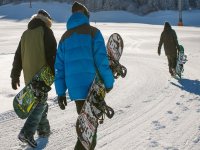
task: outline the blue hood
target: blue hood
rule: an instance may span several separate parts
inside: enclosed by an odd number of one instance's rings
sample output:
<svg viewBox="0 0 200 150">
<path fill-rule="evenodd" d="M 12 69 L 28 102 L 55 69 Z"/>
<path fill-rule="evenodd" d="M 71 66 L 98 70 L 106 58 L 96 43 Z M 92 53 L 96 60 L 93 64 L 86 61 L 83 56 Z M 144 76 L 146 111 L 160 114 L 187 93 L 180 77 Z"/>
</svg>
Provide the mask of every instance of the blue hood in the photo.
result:
<svg viewBox="0 0 200 150">
<path fill-rule="evenodd" d="M 77 27 L 84 24 L 89 24 L 89 20 L 83 13 L 79 12 L 75 13 L 73 13 L 69 19 L 68 19 L 66 27 L 67 27 L 67 30 Z"/>
</svg>

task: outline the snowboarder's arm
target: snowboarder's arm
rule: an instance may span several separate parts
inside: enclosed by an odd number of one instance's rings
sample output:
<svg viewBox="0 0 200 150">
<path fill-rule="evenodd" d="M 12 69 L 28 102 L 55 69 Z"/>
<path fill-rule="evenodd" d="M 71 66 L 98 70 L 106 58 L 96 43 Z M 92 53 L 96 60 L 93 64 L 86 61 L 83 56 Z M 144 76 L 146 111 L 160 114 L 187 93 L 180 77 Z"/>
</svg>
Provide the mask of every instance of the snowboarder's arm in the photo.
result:
<svg viewBox="0 0 200 150">
<path fill-rule="evenodd" d="M 65 96 L 65 93 L 67 89 L 65 81 L 65 72 L 64 59 L 63 46 L 61 42 L 60 41 L 56 55 L 55 66 L 54 64 L 55 70 L 55 84 L 56 92 L 58 96 Z"/>
<path fill-rule="evenodd" d="M 160 39 L 158 47 L 158 55 L 162 54 L 161 53 L 161 49 L 163 42 L 163 32 L 160 37 Z"/>
<path fill-rule="evenodd" d="M 107 54 L 104 40 L 102 35 L 100 31 L 98 30 L 95 35 L 93 43 L 95 44 L 93 45 L 94 51 L 94 58 L 95 64 L 98 70 L 101 77 L 102 78 L 106 88 L 109 89 L 111 89 L 113 87 L 114 79 L 112 72 L 109 66 L 109 63 Z"/>
<path fill-rule="evenodd" d="M 12 68 L 10 77 L 14 80 L 19 80 L 21 73 L 22 67 L 21 52 L 21 41 L 20 41 L 17 49 L 15 53 L 13 64 L 12 63 L 13 67 Z"/>
<path fill-rule="evenodd" d="M 53 72 L 54 74 L 54 67 L 56 52 L 57 45 L 56 40 L 52 31 L 52 30 L 46 27 L 44 29 L 44 44 L 45 50 L 46 60 L 48 64 Z"/>
</svg>

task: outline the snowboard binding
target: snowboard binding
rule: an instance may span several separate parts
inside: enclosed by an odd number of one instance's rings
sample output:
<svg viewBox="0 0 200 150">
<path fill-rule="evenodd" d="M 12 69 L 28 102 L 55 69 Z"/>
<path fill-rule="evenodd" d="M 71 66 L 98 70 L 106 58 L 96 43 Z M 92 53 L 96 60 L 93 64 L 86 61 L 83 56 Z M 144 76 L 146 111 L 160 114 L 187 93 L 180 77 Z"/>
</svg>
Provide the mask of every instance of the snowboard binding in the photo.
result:
<svg viewBox="0 0 200 150">
<path fill-rule="evenodd" d="M 105 118 L 105 114 L 110 120 L 114 115 L 114 111 L 111 107 L 107 105 L 104 99 L 105 97 L 106 92 L 104 87 L 99 87 L 101 88 L 97 88 L 98 90 L 93 89 L 91 92 L 91 93 L 94 97 L 94 99 L 95 100 L 91 101 L 91 108 L 93 115 L 97 118 L 99 123 L 102 124 Z"/>
<path fill-rule="evenodd" d="M 126 75 L 127 73 L 127 71 L 126 67 L 125 67 L 118 62 L 120 61 L 113 60 L 110 56 L 109 61 L 110 59 L 111 63 L 110 67 L 113 73 L 115 79 L 117 79 L 120 75 L 123 79 Z"/>
<path fill-rule="evenodd" d="M 51 90 L 51 87 L 47 85 L 46 85 L 44 81 L 41 81 L 33 80 L 32 84 L 32 88 L 35 98 L 36 96 L 39 100 L 41 98 L 47 93 Z"/>
</svg>

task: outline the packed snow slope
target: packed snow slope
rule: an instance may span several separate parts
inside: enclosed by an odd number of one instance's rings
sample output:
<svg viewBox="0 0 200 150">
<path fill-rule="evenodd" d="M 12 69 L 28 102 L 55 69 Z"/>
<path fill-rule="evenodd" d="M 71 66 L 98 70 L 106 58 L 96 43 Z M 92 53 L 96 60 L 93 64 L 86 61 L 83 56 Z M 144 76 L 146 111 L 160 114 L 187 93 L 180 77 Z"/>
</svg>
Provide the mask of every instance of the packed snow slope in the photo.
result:
<svg viewBox="0 0 200 150">
<path fill-rule="evenodd" d="M 185 65 L 185 70 L 183 80 L 178 80 L 171 78 L 168 72 L 167 60 L 163 51 L 160 57 L 157 54 L 157 48 L 160 34 L 163 29 L 163 26 L 159 26 L 136 24 L 98 23 L 93 25 L 100 29 L 106 41 L 111 33 L 117 32 L 122 36 L 125 45 L 121 63 L 128 68 L 128 73 L 126 78 L 116 80 L 114 88 L 106 97 L 107 102 L 115 111 L 115 115 L 111 120 L 106 119 L 103 125 L 100 125 L 98 131 L 98 139 L 97 150 L 149 150 L 153 149 L 160 150 L 199 150 L 200 146 L 200 72 L 199 68 L 200 62 L 200 29 L 192 27 L 173 27 L 177 32 L 180 44 L 183 44 L 188 57 L 188 61 Z M 17 135 L 25 120 L 18 119 L 12 110 L 12 100 L 14 96 L 19 90 L 15 91 L 11 89 L 10 79 L 9 77 L 14 55 L 6 52 L 14 52 L 22 32 L 26 28 L 27 22 L 22 22 L 0 21 L 1 41 L 1 45 L 4 49 L 4 53 L 1 53 L 0 58 L 1 77 L 0 92 L 1 103 L 0 108 L 1 112 L 0 117 L 0 149 L 4 150 L 25 149 L 32 149 L 17 140 Z M 51 125 L 52 135 L 47 139 L 42 139 L 35 136 L 38 143 L 38 149 L 57 150 L 59 149 L 72 150 L 76 141 L 75 124 L 77 116 L 74 102 L 70 102 L 64 111 L 60 110 L 54 99 L 55 95 L 54 88 L 50 93 L 49 101 L 50 107 L 48 117 Z M 65 24 L 54 23 L 53 30 L 58 41 L 65 30 Z M 23 78 L 21 78 L 21 89 L 23 86 Z M 11 110 L 5 112 L 6 108 Z"/>
<path fill-rule="evenodd" d="M 185 65 L 185 69 L 182 80 L 177 80 L 170 77 L 168 71 L 167 60 L 163 50 L 161 56 L 157 56 L 157 49 L 160 36 L 164 26 L 158 25 L 151 25 L 128 23 L 97 23 L 92 23 L 92 25 L 100 29 L 106 41 L 112 33 L 116 32 L 120 34 L 124 41 L 124 52 L 120 62 L 127 67 L 128 71 L 126 78 L 116 80 L 113 90 L 106 96 L 106 103 L 115 110 L 115 116 L 111 119 L 106 119 L 103 124 L 99 126 L 97 140 L 98 138 L 96 150 L 200 150 L 200 72 L 199 68 L 200 62 L 200 27 L 173 27 L 177 33 L 179 43 L 183 45 L 188 57 L 188 61 Z M 27 27 L 28 20 L 21 21 L 0 19 L 0 67 L 1 71 L 0 78 L 0 98 L 1 102 L 0 109 L 0 150 L 29 150 L 32 148 L 22 143 L 16 138 L 25 121 L 18 118 L 13 111 L 12 104 L 13 97 L 17 94 L 24 85 L 23 77 L 21 77 L 21 87 L 16 91 L 12 90 L 10 80 L 10 73 L 15 52 L 22 33 Z M 74 102 L 69 102 L 66 110 L 60 110 L 55 99 L 56 96 L 55 91 L 54 84 L 50 93 L 48 102 L 50 106 L 48 117 L 50 122 L 52 134 L 49 138 L 38 138 L 37 134 L 34 136 L 38 144 L 37 150 L 45 149 L 46 150 L 73 150 L 76 140 L 75 124 L 77 117 L 76 110 Z M 61 36 L 65 31 L 65 23 L 54 23 L 52 28 L 58 43 Z"/>
<path fill-rule="evenodd" d="M 7 19 L 13 19 L 18 21 L 31 18 L 32 15 L 38 11 L 38 9 L 44 9 L 48 11 L 56 22 L 66 22 L 66 18 L 68 18 L 71 13 L 71 5 L 67 4 L 68 3 L 48 2 L 45 3 L 41 2 L 36 2 L 32 3 L 32 8 L 29 8 L 29 3 L 14 4 L 10 4 L 2 6 L 0 6 L 0 18 Z M 179 14 L 178 11 L 162 11 L 154 12 L 144 16 L 139 16 L 129 12 L 125 11 L 102 11 L 98 12 L 91 12 L 91 18 L 90 18 L 92 22 L 114 22 L 139 23 L 152 24 L 163 25 L 164 21 L 168 21 L 174 25 L 177 25 L 178 21 Z M 189 11 L 183 11 L 183 22 L 185 26 L 200 26 L 200 10 L 193 10 Z"/>
</svg>

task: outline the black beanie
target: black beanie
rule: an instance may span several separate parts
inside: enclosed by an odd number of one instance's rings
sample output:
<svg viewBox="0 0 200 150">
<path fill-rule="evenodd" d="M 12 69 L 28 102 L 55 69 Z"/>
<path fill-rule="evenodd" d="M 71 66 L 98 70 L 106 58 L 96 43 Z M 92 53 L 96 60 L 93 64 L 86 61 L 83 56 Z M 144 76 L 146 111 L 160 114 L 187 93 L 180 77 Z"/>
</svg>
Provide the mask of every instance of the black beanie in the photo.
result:
<svg viewBox="0 0 200 150">
<path fill-rule="evenodd" d="M 51 16 L 47 13 L 48 12 L 43 9 L 40 9 L 37 14 L 40 14 L 50 19 L 51 20 L 52 20 Z"/>
<path fill-rule="evenodd" d="M 90 14 L 89 16 L 89 11 L 88 10 L 84 5 L 80 3 L 75 1 L 72 6 L 72 13 L 79 11 L 79 10 L 83 10 L 83 12 L 89 19 Z"/>
<path fill-rule="evenodd" d="M 171 26 L 169 22 L 165 22 L 164 27 L 166 30 L 171 29 Z"/>
</svg>

